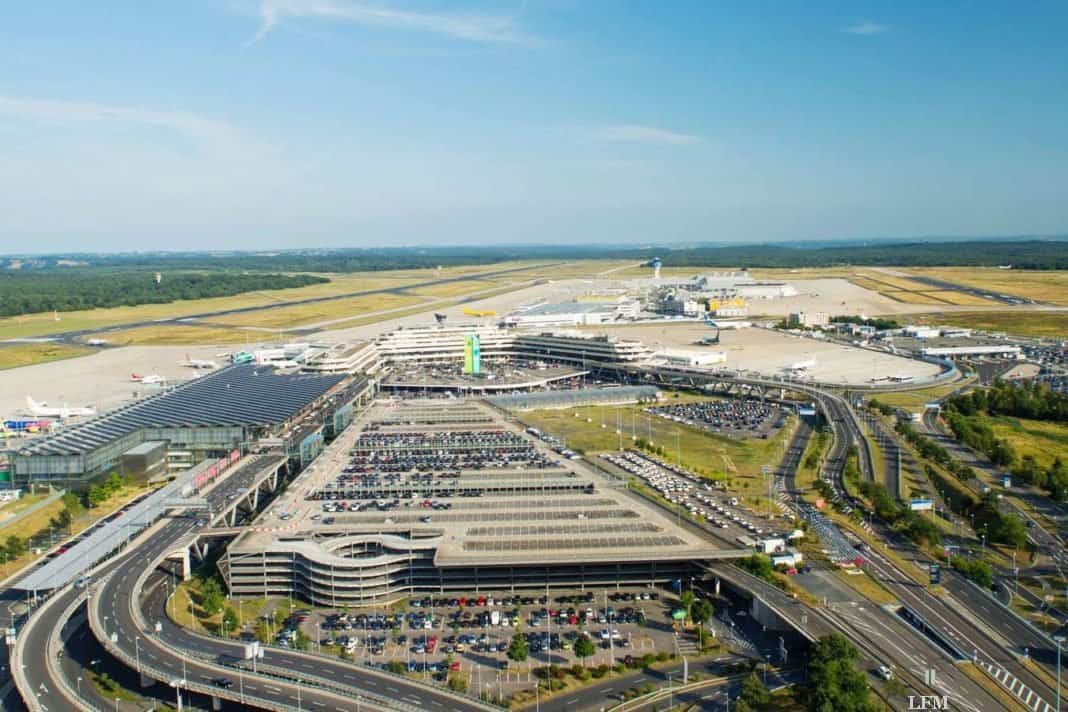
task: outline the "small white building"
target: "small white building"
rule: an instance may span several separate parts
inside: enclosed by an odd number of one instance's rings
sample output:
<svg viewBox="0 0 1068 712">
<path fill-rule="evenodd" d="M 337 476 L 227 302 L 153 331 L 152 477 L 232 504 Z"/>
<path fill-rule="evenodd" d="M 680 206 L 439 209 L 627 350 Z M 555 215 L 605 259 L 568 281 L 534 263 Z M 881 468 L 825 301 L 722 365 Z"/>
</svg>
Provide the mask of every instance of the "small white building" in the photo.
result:
<svg viewBox="0 0 1068 712">
<path fill-rule="evenodd" d="M 568 302 L 542 304 L 509 314 L 502 322 L 508 326 L 540 328 L 549 327 L 571 327 L 583 325 L 598 325 L 613 321 L 617 317 L 618 307 L 616 303 L 608 301 L 572 301 Z"/>
<path fill-rule="evenodd" d="M 780 553 L 785 551 L 787 545 L 785 539 L 778 537 L 773 537 L 759 540 L 756 547 L 761 553 L 768 554 Z"/>
<path fill-rule="evenodd" d="M 710 366 L 725 363 L 727 359 L 727 352 L 721 352 L 666 350 L 655 353 L 654 358 L 671 365 L 694 367 Z"/>
<path fill-rule="evenodd" d="M 941 329 L 936 327 L 913 325 L 908 325 L 901 330 L 904 335 L 916 338 L 934 338 L 941 335 Z"/>
<path fill-rule="evenodd" d="M 771 554 L 771 560 L 774 567 L 796 567 L 800 565 L 803 559 L 802 555 L 795 550 L 791 549 L 781 553 Z"/>
<path fill-rule="evenodd" d="M 820 311 L 814 312 L 803 311 L 789 314 L 787 322 L 790 326 L 818 327 L 827 326 L 830 322 L 830 316 L 825 312 Z"/>
</svg>

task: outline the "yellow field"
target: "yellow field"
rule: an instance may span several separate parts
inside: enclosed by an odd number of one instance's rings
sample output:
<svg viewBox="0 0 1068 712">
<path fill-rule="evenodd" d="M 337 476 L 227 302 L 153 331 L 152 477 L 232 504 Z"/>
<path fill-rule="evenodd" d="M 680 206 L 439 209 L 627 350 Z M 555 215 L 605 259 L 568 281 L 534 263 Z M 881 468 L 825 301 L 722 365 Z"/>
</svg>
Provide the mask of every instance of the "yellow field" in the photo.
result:
<svg viewBox="0 0 1068 712">
<path fill-rule="evenodd" d="M 0 346 L 0 369 L 16 368 L 27 365 L 77 357 L 92 353 L 93 349 L 55 343 L 34 343 L 30 344 L 17 344 Z"/>
<path fill-rule="evenodd" d="M 414 305 L 426 301 L 418 296 L 385 293 L 372 295 L 289 306 L 281 306 L 273 309 L 215 317 L 201 323 L 231 326 L 249 326 L 269 328 L 286 328 L 336 319 L 358 318 L 368 313 Z"/>
<path fill-rule="evenodd" d="M 867 290 L 883 293 L 890 291 L 896 292 L 897 290 L 888 288 L 887 286 L 865 276 L 853 276 L 848 279 L 853 284 Z"/>
<path fill-rule="evenodd" d="M 914 322 L 955 326 L 993 332 L 1002 332 L 1020 336 L 1063 338 L 1068 334 L 1068 311 L 1010 310 L 1000 311 L 965 311 L 921 314 L 909 317 Z"/>
<path fill-rule="evenodd" d="M 903 303 L 925 305 L 945 305 L 949 303 L 946 300 L 931 296 L 925 293 L 913 292 L 898 290 L 881 291 L 881 293 L 890 298 Z"/>
<path fill-rule="evenodd" d="M 523 275 L 518 275 L 513 279 L 502 278 L 496 279 L 472 279 L 459 282 L 427 286 L 406 290 L 408 294 L 430 297 L 450 297 L 466 295 L 505 284 L 512 284 L 524 280 Z"/>
<path fill-rule="evenodd" d="M 872 397 L 880 402 L 896 407 L 904 408 L 911 411 L 918 410 L 927 402 L 936 400 L 947 395 L 956 389 L 961 384 L 954 384 L 907 391 L 882 393 L 873 394 Z"/>
<path fill-rule="evenodd" d="M 883 289 L 900 290 L 915 292 L 923 292 L 932 288 L 928 285 L 924 284 L 908 279 L 887 274 L 880 272 L 858 272 L 860 277 L 872 280 L 881 284 Z"/>
<path fill-rule="evenodd" d="M 942 267 L 938 268 L 908 268 L 908 272 L 1001 294 L 1006 294 L 1048 303 L 1068 306 L 1068 271 L 1050 271 L 1002 270 L 994 268 L 972 267 Z"/>
<path fill-rule="evenodd" d="M 246 330 L 206 326 L 162 325 L 158 326 L 149 326 L 111 332 L 101 335 L 112 344 L 117 346 L 138 345 L 189 345 L 212 344 L 235 344 L 263 340 L 267 334 Z"/>
<path fill-rule="evenodd" d="M 1010 444 L 1020 457 L 1031 455 L 1042 467 L 1049 467 L 1057 457 L 1068 465 L 1068 426 L 1056 423 L 1003 416 L 990 418 L 996 436 L 1005 440 Z"/>
</svg>

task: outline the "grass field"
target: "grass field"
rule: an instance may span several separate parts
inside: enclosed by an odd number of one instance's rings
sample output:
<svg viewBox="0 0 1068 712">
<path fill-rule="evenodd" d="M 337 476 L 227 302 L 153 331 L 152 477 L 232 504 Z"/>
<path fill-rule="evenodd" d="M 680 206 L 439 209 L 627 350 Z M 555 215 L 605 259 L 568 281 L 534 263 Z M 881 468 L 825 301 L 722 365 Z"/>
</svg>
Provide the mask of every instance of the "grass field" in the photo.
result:
<svg viewBox="0 0 1068 712">
<path fill-rule="evenodd" d="M 141 345 L 191 345 L 214 344 L 236 344 L 259 341 L 272 335 L 247 330 L 233 329 L 215 326 L 161 325 L 135 328 L 106 333 L 101 336 L 116 346 Z"/>
<path fill-rule="evenodd" d="M 962 292 L 946 290 L 936 290 L 924 292 L 927 296 L 941 300 L 957 306 L 989 306 L 995 303 L 990 300 L 970 294 Z"/>
<path fill-rule="evenodd" d="M 972 267 L 940 267 L 938 268 L 908 268 L 906 272 L 966 286 L 1053 304 L 1068 306 L 1068 271 L 1048 271 L 1002 270 L 994 268 Z"/>
<path fill-rule="evenodd" d="M 518 274 L 512 277 L 486 278 L 475 278 L 463 281 L 415 288 L 406 292 L 410 294 L 429 297 L 445 298 L 463 296 L 486 290 L 527 281 L 531 278 L 523 274 Z"/>
<path fill-rule="evenodd" d="M 827 433 L 814 432 L 807 445 L 796 474 L 796 485 L 798 489 L 804 491 L 812 488 L 818 478 L 818 460 L 815 466 L 810 467 L 806 464 L 812 453 L 818 453 L 817 457 L 822 457 L 829 449 L 832 443 L 832 439 Z"/>
<path fill-rule="evenodd" d="M 28 365 L 77 357 L 93 353 L 93 349 L 86 347 L 79 347 L 65 344 L 49 343 L 36 343 L 0 345 L 0 369 L 16 368 Z"/>
<path fill-rule="evenodd" d="M 50 495 L 43 493 L 36 494 L 25 494 L 18 499 L 4 504 L 0 508 L 0 516 L 4 519 L 0 519 L 0 523 L 46 499 Z"/>
<path fill-rule="evenodd" d="M 267 328 L 287 328 L 337 319 L 358 318 L 363 314 L 419 304 L 426 300 L 418 296 L 383 293 L 372 295 L 274 308 L 266 310 L 215 317 L 201 323 L 231 326 L 249 326 Z"/>
<path fill-rule="evenodd" d="M 1009 442 L 1020 457 L 1031 455 L 1042 467 L 1049 467 L 1057 457 L 1068 465 L 1068 426 L 1056 423 L 1003 416 L 990 417 L 990 421 L 996 436 Z"/>
<path fill-rule="evenodd" d="M 4 540 L 13 534 L 25 540 L 48 527 L 50 520 L 65 507 L 61 499 L 50 504 L 14 523 L 0 527 L 0 540 Z M 120 492 L 114 495 L 97 507 L 85 510 L 71 522 L 71 535 L 75 535 L 91 526 L 97 521 L 142 493 L 146 491 L 146 487 L 129 485 Z M 29 551 L 17 560 L 5 561 L 2 570 L 3 575 L 9 575 L 27 565 L 38 557 Z M 56 544 L 63 540 L 62 535 L 57 535 Z M 45 497 L 35 496 L 37 502 Z"/>
<path fill-rule="evenodd" d="M 872 398 L 886 404 L 896 407 L 900 407 L 912 411 L 919 409 L 927 402 L 937 400 L 951 393 L 958 388 L 959 384 L 939 386 L 908 391 L 881 393 L 872 394 Z"/>
<path fill-rule="evenodd" d="M 855 272 L 847 278 L 855 285 L 881 294 L 889 298 L 903 303 L 925 305 L 986 306 L 996 305 L 994 301 L 950 289 L 941 289 L 904 277 L 869 270 Z"/>
<path fill-rule="evenodd" d="M 887 297 L 906 304 L 929 305 L 949 305 L 952 303 L 945 299 L 933 296 L 927 293 L 906 291 L 904 290 L 885 290 L 879 292 Z"/>
<path fill-rule="evenodd" d="M 0 540 L 13 535 L 25 539 L 48 526 L 50 519 L 56 515 L 65 507 L 61 500 L 57 500 L 49 504 L 15 522 L 0 527 Z M 37 497 L 38 502 L 45 497 Z"/>
<path fill-rule="evenodd" d="M 964 311 L 917 314 L 909 318 L 916 323 L 922 323 L 955 326 L 993 332 L 1001 332 L 1021 336 L 1056 338 L 1064 338 L 1068 331 L 1068 311 L 1006 310 L 1002 311 Z"/>
<path fill-rule="evenodd" d="M 568 446 L 592 453 L 617 450 L 621 442 L 624 448 L 633 446 L 632 435 L 649 440 L 665 449 L 667 458 L 675 462 L 680 454 L 683 467 L 718 480 L 725 480 L 731 490 L 759 498 L 764 488 L 760 467 L 764 465 L 776 466 L 782 460 L 783 446 L 793 431 L 794 420 L 769 439 L 734 440 L 641 412 L 641 407 L 633 405 L 617 407 L 598 406 L 561 410 L 537 410 L 522 413 L 522 420 L 566 441 Z M 617 421 L 622 424 L 622 435 L 616 433 Z"/>
</svg>

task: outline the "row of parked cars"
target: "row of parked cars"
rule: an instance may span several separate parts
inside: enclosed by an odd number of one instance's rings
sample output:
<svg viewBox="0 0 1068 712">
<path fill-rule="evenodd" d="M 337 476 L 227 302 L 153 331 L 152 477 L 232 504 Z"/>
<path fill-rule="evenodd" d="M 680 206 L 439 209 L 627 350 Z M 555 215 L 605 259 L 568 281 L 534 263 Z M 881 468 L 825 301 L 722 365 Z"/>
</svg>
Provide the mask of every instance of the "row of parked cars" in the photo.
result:
<svg viewBox="0 0 1068 712">
<path fill-rule="evenodd" d="M 527 433 L 539 439 L 547 444 L 558 454 L 571 460 L 581 460 L 582 456 L 570 449 L 557 437 L 533 427 L 526 428 Z"/>
<path fill-rule="evenodd" d="M 647 408 L 646 412 L 674 421 L 716 432 L 734 432 L 757 431 L 777 416 L 781 419 L 786 412 L 778 406 L 755 399 L 731 399 L 685 403 L 677 403 Z"/>
<path fill-rule="evenodd" d="M 669 470 L 663 463 L 654 461 L 634 451 L 627 451 L 620 454 L 606 453 L 603 457 L 616 466 L 646 481 L 670 503 L 686 507 L 692 516 L 704 518 L 712 526 L 723 529 L 729 528 L 731 522 L 741 528 L 759 536 L 764 533 L 762 528 L 749 521 L 737 498 L 718 494 L 711 484 L 699 480 L 696 476 L 679 474 L 677 467 Z"/>
</svg>

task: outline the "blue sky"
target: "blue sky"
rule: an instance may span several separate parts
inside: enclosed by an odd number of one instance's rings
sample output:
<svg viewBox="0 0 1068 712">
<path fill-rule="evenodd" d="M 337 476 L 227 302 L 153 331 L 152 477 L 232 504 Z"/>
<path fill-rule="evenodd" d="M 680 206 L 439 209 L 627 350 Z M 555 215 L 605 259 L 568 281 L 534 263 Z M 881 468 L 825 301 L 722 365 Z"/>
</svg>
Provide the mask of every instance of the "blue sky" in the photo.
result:
<svg viewBox="0 0 1068 712">
<path fill-rule="evenodd" d="M 376 0 L 205 0 L 88 2 L 6 3 L 0 27 L 0 251 L 235 248 L 500 243 L 620 243 L 834 239 L 887 236 L 1043 234 L 1068 232 L 1068 6 L 1063 3 L 674 2 L 606 0 Z"/>
</svg>

